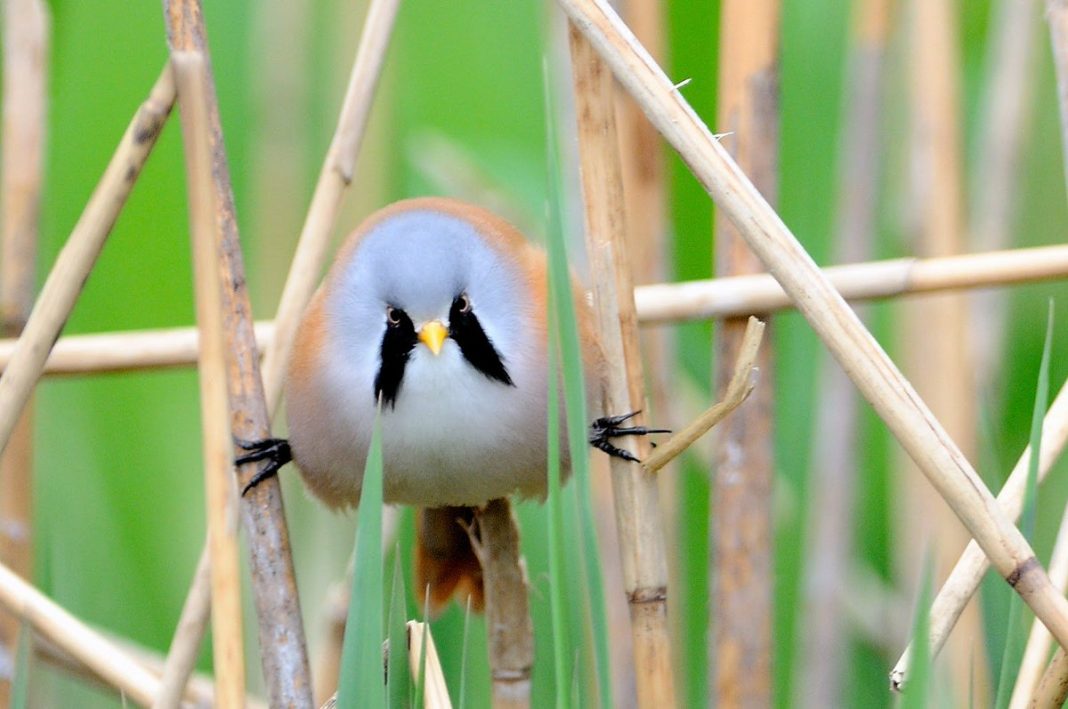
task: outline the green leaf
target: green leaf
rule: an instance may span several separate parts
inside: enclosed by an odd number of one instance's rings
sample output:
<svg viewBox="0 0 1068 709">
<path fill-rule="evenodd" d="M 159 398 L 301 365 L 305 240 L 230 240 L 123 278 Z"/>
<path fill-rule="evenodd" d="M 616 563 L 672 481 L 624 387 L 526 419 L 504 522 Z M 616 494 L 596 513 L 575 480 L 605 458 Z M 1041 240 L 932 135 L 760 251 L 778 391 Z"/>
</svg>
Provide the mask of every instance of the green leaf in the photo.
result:
<svg viewBox="0 0 1068 709">
<path fill-rule="evenodd" d="M 929 611 L 932 599 L 931 579 L 932 575 L 932 565 L 929 557 L 925 564 L 920 585 L 920 592 L 916 608 L 911 643 L 913 650 L 908 679 L 904 687 L 901 709 L 926 709 L 928 702 L 932 664 L 929 641 L 930 616 Z"/>
<path fill-rule="evenodd" d="M 352 589 L 343 644 L 337 701 L 337 706 L 341 709 L 360 707 L 380 707 L 385 705 L 385 691 L 382 662 L 383 598 L 383 561 L 381 543 L 382 513 L 382 482 L 383 462 L 382 458 L 380 416 L 376 415 L 365 470 L 358 512 Z"/>
<path fill-rule="evenodd" d="M 411 703 L 410 676 L 408 669 L 405 588 L 400 562 L 399 547 L 394 555 L 394 567 L 388 626 L 389 651 L 387 669 L 387 690 L 388 706 L 392 709 L 407 709 Z"/>
<path fill-rule="evenodd" d="M 15 669 L 11 691 L 10 704 L 11 709 L 25 709 L 28 705 L 28 694 L 30 659 L 30 650 L 32 642 L 32 630 L 28 624 L 24 622 L 21 626 L 18 635 L 18 641 L 15 662 Z"/>
</svg>

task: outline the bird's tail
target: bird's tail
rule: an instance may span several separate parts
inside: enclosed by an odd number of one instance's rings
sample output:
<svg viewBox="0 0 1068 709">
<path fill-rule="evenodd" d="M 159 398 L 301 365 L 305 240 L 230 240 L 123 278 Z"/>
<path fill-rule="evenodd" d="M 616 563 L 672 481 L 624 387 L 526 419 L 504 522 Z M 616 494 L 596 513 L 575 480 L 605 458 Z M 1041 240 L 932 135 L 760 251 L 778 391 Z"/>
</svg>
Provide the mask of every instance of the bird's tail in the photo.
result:
<svg viewBox="0 0 1068 709">
<path fill-rule="evenodd" d="M 418 511 L 415 562 L 416 593 L 419 598 L 429 587 L 429 602 L 432 613 L 437 613 L 455 596 L 461 604 L 466 604 L 469 596 L 472 610 L 479 611 L 483 610 L 484 598 L 482 568 L 467 532 L 474 519 L 475 508 L 457 507 L 425 508 Z"/>
</svg>

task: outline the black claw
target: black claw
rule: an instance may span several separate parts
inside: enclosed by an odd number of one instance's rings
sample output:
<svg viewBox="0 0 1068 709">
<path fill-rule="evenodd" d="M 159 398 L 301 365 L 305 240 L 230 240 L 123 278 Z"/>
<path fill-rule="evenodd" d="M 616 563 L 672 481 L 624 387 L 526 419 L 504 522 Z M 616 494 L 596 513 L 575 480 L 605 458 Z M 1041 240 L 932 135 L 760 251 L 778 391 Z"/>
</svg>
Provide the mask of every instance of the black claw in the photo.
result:
<svg viewBox="0 0 1068 709">
<path fill-rule="evenodd" d="M 633 462 L 641 462 L 633 454 L 614 445 L 610 442 L 611 438 L 626 435 L 646 435 L 654 433 L 670 433 L 670 430 L 649 428 L 644 426 L 626 427 L 620 425 L 638 414 L 640 410 L 626 414 L 602 417 L 593 421 L 590 427 L 589 441 L 591 445 L 601 450 L 609 455 Z"/>
<path fill-rule="evenodd" d="M 235 465 L 239 466 L 248 463 L 268 460 L 267 466 L 256 472 L 240 492 L 242 496 L 265 480 L 276 475 L 281 467 L 293 459 L 291 449 L 287 440 L 279 438 L 270 438 L 258 441 L 247 441 L 234 437 L 236 445 L 247 453 L 235 459 Z"/>
</svg>

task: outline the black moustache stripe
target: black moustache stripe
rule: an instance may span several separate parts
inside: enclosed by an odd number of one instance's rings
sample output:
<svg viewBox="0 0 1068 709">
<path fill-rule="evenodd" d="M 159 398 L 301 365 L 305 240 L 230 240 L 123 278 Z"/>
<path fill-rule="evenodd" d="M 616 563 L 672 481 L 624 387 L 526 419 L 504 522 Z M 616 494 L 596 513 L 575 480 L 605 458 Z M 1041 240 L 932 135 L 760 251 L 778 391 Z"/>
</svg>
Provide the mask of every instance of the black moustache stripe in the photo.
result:
<svg viewBox="0 0 1068 709">
<path fill-rule="evenodd" d="M 470 364 L 487 377 L 509 386 L 515 386 L 499 354 L 482 328 L 476 316 L 469 308 L 464 312 L 463 307 L 467 299 L 461 296 L 454 299 L 450 310 L 449 321 L 449 335 L 458 345 L 464 357 Z"/>
<path fill-rule="evenodd" d="M 418 340 L 412 321 L 405 312 L 395 308 L 392 312 L 397 322 L 387 321 L 387 327 L 381 343 L 380 354 L 381 363 L 374 384 L 376 402 L 380 397 L 384 406 L 394 407 L 399 392 L 407 362 Z"/>
</svg>

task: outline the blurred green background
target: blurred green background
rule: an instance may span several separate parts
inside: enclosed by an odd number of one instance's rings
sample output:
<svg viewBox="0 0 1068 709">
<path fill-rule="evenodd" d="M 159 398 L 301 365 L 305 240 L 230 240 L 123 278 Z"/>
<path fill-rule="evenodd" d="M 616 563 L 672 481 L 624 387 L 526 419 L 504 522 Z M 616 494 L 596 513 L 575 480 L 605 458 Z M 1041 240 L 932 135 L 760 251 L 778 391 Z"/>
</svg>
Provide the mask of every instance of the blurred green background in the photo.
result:
<svg viewBox="0 0 1068 709">
<path fill-rule="evenodd" d="M 36 584 L 80 618 L 158 651 L 166 650 L 205 536 L 196 376 L 189 370 L 51 379 L 39 388 L 36 429 Z M 403 196 L 469 190 L 443 180 L 459 159 L 481 174 L 477 184 L 496 193 L 538 232 L 546 182 L 540 58 L 565 47 L 558 16 L 552 38 L 543 37 L 542 3 L 411 0 L 403 4 L 357 177 L 347 197 L 339 238 L 373 208 Z M 255 315 L 262 320 L 272 316 L 321 159 L 330 140 L 365 6 L 348 0 L 293 3 L 232 0 L 204 6 Z M 167 58 L 161 9 L 158 2 L 54 0 L 47 162 L 39 272 L 43 277 L 73 226 L 121 135 Z M 831 249 L 850 3 L 833 0 L 783 0 L 781 79 L 780 214 L 819 263 L 827 263 Z M 188 325 L 194 322 L 180 131 L 172 120 L 160 140 L 68 324 L 67 333 Z M 791 706 L 806 508 L 821 347 L 805 322 L 794 313 L 775 319 L 777 564 L 774 654 L 776 705 Z M 995 391 L 984 392 L 981 472 L 998 485 L 1026 443 L 1048 298 L 1063 301 L 1062 283 L 1012 288 L 1004 374 Z M 678 588 L 680 693 L 690 707 L 704 703 L 710 680 L 707 653 L 709 481 L 702 466 L 692 461 L 675 472 L 681 503 L 670 523 L 679 533 Z M 1020 176 L 1015 245 L 1056 244 L 1066 233 L 1065 195 L 1053 75 L 1043 27 L 1033 112 Z M 324 511 L 302 491 L 290 471 L 285 487 L 309 639 L 314 653 L 326 622 L 325 590 L 344 575 L 354 519 Z M 900 584 L 891 565 L 890 474 L 895 445 L 865 409 L 856 521 L 858 558 L 910 604 L 917 590 Z M 673 79 L 693 78 L 682 93 L 714 130 L 719 2 L 708 0 L 673 0 L 663 8 L 669 40 L 665 66 Z M 711 275 L 712 204 L 678 159 L 670 158 L 667 176 L 676 279 L 702 278 Z M 521 508 L 538 639 L 535 706 L 546 706 L 552 697 L 541 509 L 529 502 Z M 987 0 L 971 0 L 960 7 L 963 106 L 968 144 L 973 142 L 991 24 Z M 857 634 L 844 683 L 856 706 L 890 705 L 885 676 L 899 648 L 875 647 Z M 711 326 L 677 326 L 679 389 L 708 393 Z M 34 679 L 41 706 L 120 706 L 122 701 L 36 665 Z M 1037 549 L 1046 557 L 1068 488 L 1056 470 L 1041 496 Z M 434 626 L 447 672 L 456 671 L 462 616 L 454 609 Z M 888 257 L 906 253 L 892 200 L 884 200 L 878 255 Z M 995 582 L 985 596 L 991 648 L 998 648 L 1007 593 Z M 1051 380 L 1055 392 L 1068 373 L 1068 328 L 1056 327 Z M 891 163 L 904 99 L 890 80 L 885 117 Z M 877 336 L 894 353 L 896 306 L 881 304 L 872 310 Z M 251 682 L 258 683 L 259 664 L 252 634 L 247 642 Z M 476 669 L 470 691 L 487 692 L 485 669 Z M 402 526 L 402 547 L 411 531 L 407 515 Z M 888 66 L 900 74 L 900 50 Z"/>
</svg>

